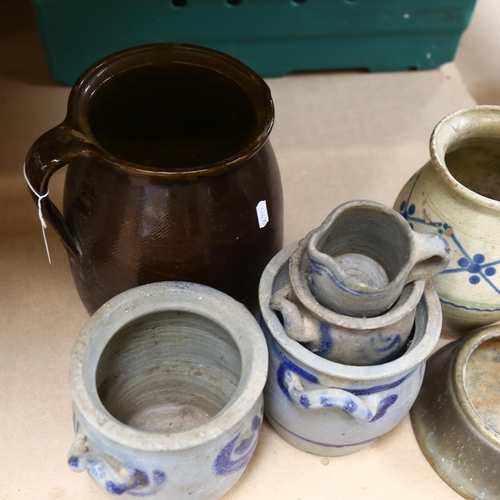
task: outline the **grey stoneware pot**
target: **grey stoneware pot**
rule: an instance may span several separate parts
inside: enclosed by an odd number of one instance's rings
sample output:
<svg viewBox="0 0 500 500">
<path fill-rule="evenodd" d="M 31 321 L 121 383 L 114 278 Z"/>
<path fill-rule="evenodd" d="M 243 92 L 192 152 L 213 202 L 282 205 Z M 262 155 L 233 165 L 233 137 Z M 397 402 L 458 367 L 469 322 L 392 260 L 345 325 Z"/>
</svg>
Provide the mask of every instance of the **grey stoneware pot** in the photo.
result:
<svg viewBox="0 0 500 500">
<path fill-rule="evenodd" d="M 473 500 L 491 500 L 500 498 L 500 325 L 495 325 L 476 332 L 467 337 L 444 346 L 429 359 L 427 369 L 421 390 L 411 412 L 412 425 L 418 442 L 426 458 L 439 475 L 455 490 L 465 498 Z"/>
<path fill-rule="evenodd" d="M 317 355 L 336 362 L 351 365 L 373 365 L 387 362 L 398 356 L 405 348 L 412 331 L 417 306 L 425 289 L 425 280 L 414 281 L 406 285 L 396 303 L 390 310 L 380 316 L 367 318 L 346 316 L 331 310 L 322 305 L 313 295 L 306 275 L 301 271 L 302 265 L 307 258 L 308 237 L 301 241 L 296 249 L 290 256 L 288 269 L 289 279 L 279 288 L 274 290 L 269 306 L 281 314 L 287 335 L 302 344 Z"/>
<path fill-rule="evenodd" d="M 307 277 L 309 288 L 319 303 L 331 310 L 347 316 L 362 317 L 374 317 L 384 313 L 399 299 L 405 285 L 414 281 L 429 278 L 446 269 L 450 258 L 450 248 L 446 240 L 437 234 L 423 234 L 414 232 L 404 217 L 391 208 L 377 202 L 366 200 L 354 200 L 341 205 L 331 212 L 322 224 L 308 235 L 304 258 L 300 263 L 300 272 Z"/>
<path fill-rule="evenodd" d="M 177 499 L 218 499 L 232 487 L 242 474 L 256 447 L 263 417 L 263 389 L 267 375 L 268 357 L 265 339 L 257 322 L 245 307 L 228 296 L 207 286 L 183 282 L 161 282 L 132 289 L 117 296 L 106 303 L 91 317 L 79 335 L 73 348 L 70 384 L 74 405 L 75 440 L 69 455 L 69 467 L 76 472 L 86 470 L 104 492 L 129 498 L 146 497 L 156 500 Z"/>
<path fill-rule="evenodd" d="M 320 357 L 289 337 L 277 312 L 271 309 L 269 305 L 272 296 L 287 280 L 289 259 L 297 244 L 292 244 L 280 252 L 266 267 L 261 280 L 259 292 L 261 311 L 260 321 L 269 347 L 269 374 L 265 389 L 265 411 L 267 419 L 282 438 L 298 449 L 322 456 L 336 456 L 354 453 L 388 432 L 401 421 L 408 412 L 418 394 L 424 374 L 426 359 L 435 347 L 440 335 L 441 323 L 441 310 L 438 297 L 431 284 L 426 282 L 424 293 L 417 306 L 413 336 L 405 352 L 393 361 L 374 366 L 355 366 L 336 363 Z"/>
</svg>

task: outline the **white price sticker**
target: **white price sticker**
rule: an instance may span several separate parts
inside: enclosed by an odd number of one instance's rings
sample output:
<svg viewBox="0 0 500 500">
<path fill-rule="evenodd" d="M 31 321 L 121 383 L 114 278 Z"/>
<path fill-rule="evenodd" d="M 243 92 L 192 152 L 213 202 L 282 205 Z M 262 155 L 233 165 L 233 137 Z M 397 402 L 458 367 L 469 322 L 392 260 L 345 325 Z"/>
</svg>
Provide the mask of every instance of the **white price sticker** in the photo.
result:
<svg viewBox="0 0 500 500">
<path fill-rule="evenodd" d="M 269 221 L 269 218 L 267 209 L 267 205 L 265 200 L 261 200 L 256 207 L 257 217 L 258 218 L 259 228 L 262 228 L 266 226 Z"/>
</svg>

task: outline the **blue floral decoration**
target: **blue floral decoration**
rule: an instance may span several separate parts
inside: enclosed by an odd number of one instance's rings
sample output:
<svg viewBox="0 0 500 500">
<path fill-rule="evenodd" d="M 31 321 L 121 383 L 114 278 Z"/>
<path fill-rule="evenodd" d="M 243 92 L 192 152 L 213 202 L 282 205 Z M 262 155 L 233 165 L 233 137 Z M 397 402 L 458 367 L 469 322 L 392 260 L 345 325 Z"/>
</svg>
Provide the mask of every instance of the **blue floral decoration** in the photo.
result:
<svg viewBox="0 0 500 500">
<path fill-rule="evenodd" d="M 443 222 L 420 218 L 415 216 L 417 209 L 416 205 L 411 200 L 415 186 L 420 176 L 420 173 L 416 176 L 407 199 L 402 201 L 398 207 L 401 214 L 408 222 L 414 230 L 417 223 L 436 228 L 437 233 L 447 237 L 453 242 L 460 253 L 462 254 L 456 262 L 452 262 L 448 268 L 440 274 L 468 273 L 468 284 L 477 285 L 483 282 L 493 289 L 496 293 L 500 294 L 500 290 L 490 278 L 498 272 L 496 268 L 500 263 L 500 259 L 494 260 L 489 260 L 483 253 L 478 253 L 471 255 L 464 247 L 449 224 Z M 459 308 L 478 310 L 486 312 L 490 312 L 494 310 L 470 308 L 441 300 L 443 302 Z M 452 267 L 454 263 L 456 267 Z"/>
</svg>

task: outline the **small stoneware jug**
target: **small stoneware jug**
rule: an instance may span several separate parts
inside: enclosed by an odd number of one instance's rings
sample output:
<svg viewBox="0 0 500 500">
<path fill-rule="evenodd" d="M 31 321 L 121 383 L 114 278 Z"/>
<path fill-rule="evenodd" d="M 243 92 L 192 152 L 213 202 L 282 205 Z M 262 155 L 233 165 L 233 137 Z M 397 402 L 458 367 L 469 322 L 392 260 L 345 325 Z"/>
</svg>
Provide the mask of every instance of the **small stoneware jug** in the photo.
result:
<svg viewBox="0 0 500 500">
<path fill-rule="evenodd" d="M 385 363 L 397 357 L 406 347 L 414 325 L 416 309 L 424 290 L 425 280 L 414 281 L 405 286 L 395 305 L 388 311 L 376 317 L 368 318 L 353 317 L 340 314 L 325 307 L 317 301 L 311 292 L 304 274 L 300 272 L 301 265 L 307 258 L 307 238 L 301 241 L 297 249 L 290 257 L 288 273 L 290 279 L 280 288 L 276 288 L 270 300 L 270 308 L 281 313 L 286 334 L 292 339 L 300 343 L 317 355 L 335 362 L 349 365 L 364 366 Z"/>
<path fill-rule="evenodd" d="M 277 162 L 268 138 L 274 122 L 274 106 L 268 86 L 254 71 L 230 56 L 202 47 L 172 44 L 157 44 L 133 48 L 111 55 L 97 63 L 81 76 L 71 91 L 66 119 L 37 140 L 28 154 L 25 167 L 27 181 L 46 221 L 56 230 L 67 250 L 74 281 L 86 309 L 91 313 L 113 296 L 132 287 L 151 282 L 173 280 L 198 282 L 220 289 L 255 310 L 260 276 L 269 259 L 283 246 L 283 203 L 281 182 Z M 50 177 L 65 164 L 67 168 L 62 214 L 47 197 Z"/>
<path fill-rule="evenodd" d="M 451 260 L 447 269 L 432 279 L 440 298 L 446 324 L 454 330 L 468 330 L 497 321 L 500 315 L 500 106 L 479 106 L 460 110 L 447 116 L 435 127 L 430 140 L 430 161 L 411 178 L 403 188 L 397 198 L 394 205 L 417 232 L 438 234 L 446 238 L 451 248 Z"/>
<path fill-rule="evenodd" d="M 378 316 L 386 311 L 398 300 L 405 285 L 415 280 L 428 278 L 445 269 L 449 262 L 450 249 L 446 241 L 438 235 L 420 234 L 413 231 L 405 219 L 393 209 L 382 204 L 370 201 L 361 200 L 348 202 L 335 209 L 319 227 L 308 235 L 306 256 L 301 272 L 307 275 L 311 292 L 322 305 L 331 310 L 347 316 L 364 317 Z"/>
<path fill-rule="evenodd" d="M 425 361 L 439 341 L 441 325 L 441 310 L 438 297 L 431 284 L 427 281 L 424 293 L 416 308 L 415 325 L 412 341 L 405 351 L 395 360 L 375 366 L 355 366 L 336 363 L 318 356 L 287 336 L 282 318 L 269 306 L 272 295 L 287 282 L 288 260 L 294 249 L 293 245 L 284 249 L 269 263 L 262 276 L 259 293 L 261 312 L 261 325 L 264 330 L 269 349 L 269 374 L 264 392 L 266 417 L 279 435 L 296 448 L 322 456 L 334 456 L 354 453 L 388 432 L 402 420 L 409 410 L 418 394 L 425 370 Z"/>
<path fill-rule="evenodd" d="M 75 342 L 70 376 L 70 385 L 74 403 L 74 422 L 76 438 L 69 454 L 68 464 L 75 472 L 86 471 L 105 492 L 129 498 L 145 497 L 156 500 L 179 499 L 218 499 L 235 484 L 253 455 L 259 437 L 263 416 L 263 389 L 267 375 L 268 355 L 265 340 L 257 322 L 244 306 L 223 293 L 203 285 L 181 282 L 161 282 L 134 288 L 115 297 L 100 308 L 89 320 Z"/>
</svg>

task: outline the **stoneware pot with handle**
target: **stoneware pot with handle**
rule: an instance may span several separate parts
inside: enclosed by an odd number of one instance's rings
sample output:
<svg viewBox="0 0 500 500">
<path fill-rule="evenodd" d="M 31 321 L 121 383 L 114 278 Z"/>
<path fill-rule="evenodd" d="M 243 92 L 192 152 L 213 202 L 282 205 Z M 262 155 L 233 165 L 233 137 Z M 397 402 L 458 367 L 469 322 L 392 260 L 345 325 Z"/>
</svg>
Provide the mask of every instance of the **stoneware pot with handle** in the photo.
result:
<svg viewBox="0 0 500 500">
<path fill-rule="evenodd" d="M 219 289 L 256 310 L 259 278 L 267 262 L 283 245 L 283 205 L 281 181 L 276 159 L 268 138 L 274 122 L 274 106 L 268 86 L 254 71 L 230 56 L 203 47 L 175 44 L 156 44 L 127 49 L 99 61 L 80 77 L 71 91 L 66 119 L 37 140 L 29 151 L 25 166 L 26 179 L 46 221 L 56 230 L 67 250 L 74 281 L 86 309 L 91 313 L 116 294 L 141 284 L 169 280 L 180 280 L 202 283 Z M 55 171 L 67 165 L 62 214 L 48 198 L 49 181 Z"/>
<path fill-rule="evenodd" d="M 156 500 L 177 499 L 217 499 L 227 492 L 242 474 L 256 448 L 263 417 L 263 389 L 267 375 L 268 355 L 265 340 L 257 322 L 244 306 L 225 294 L 206 286 L 183 282 L 160 282 L 139 287 L 123 292 L 106 303 L 91 317 L 78 336 L 73 349 L 70 383 L 74 406 L 75 441 L 71 448 L 68 461 L 70 468 L 76 472 L 86 471 L 105 492 L 127 498 L 145 497 Z"/>
<path fill-rule="evenodd" d="M 337 363 L 318 356 L 288 336 L 279 314 L 270 308 L 271 296 L 287 282 L 289 258 L 297 246 L 293 243 L 275 256 L 264 271 L 260 285 L 261 326 L 265 332 L 269 350 L 269 373 L 265 389 L 265 412 L 268 420 L 281 437 L 297 448 L 317 455 L 328 456 L 346 455 L 358 451 L 388 432 L 400 422 L 408 412 L 418 394 L 424 374 L 426 360 L 439 340 L 442 315 L 437 295 L 430 282 L 427 282 L 423 295 L 416 308 L 415 325 L 411 343 L 400 357 L 389 362 L 373 366 L 356 366 Z"/>
<path fill-rule="evenodd" d="M 306 252 L 308 240 L 306 238 L 299 243 L 296 251 L 290 256 L 288 268 L 288 281 L 281 287 L 275 290 L 268 305 L 281 315 L 287 336 L 296 341 L 319 356 L 329 360 L 348 365 L 366 366 L 385 363 L 397 357 L 405 348 L 413 330 L 416 308 L 424 292 L 426 280 L 414 281 L 405 286 L 401 295 L 394 306 L 387 312 L 376 317 L 367 318 L 346 316 L 330 310 L 318 302 L 309 288 L 306 274 L 300 271 L 302 262 L 307 259 Z"/>
<path fill-rule="evenodd" d="M 363 318 L 380 316 L 391 308 L 400 297 L 404 286 L 412 282 L 429 278 L 445 269 L 449 262 L 450 249 L 445 239 L 436 234 L 423 234 L 413 231 L 406 220 L 396 211 L 380 203 L 368 200 L 352 200 L 335 208 L 320 226 L 307 236 L 305 258 L 300 261 L 299 268 L 292 266 L 291 273 L 305 275 L 312 294 L 322 306 L 343 315 Z"/>
</svg>

